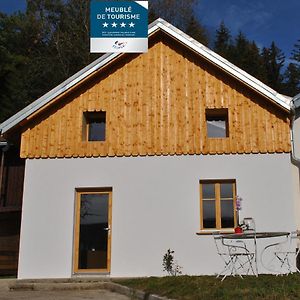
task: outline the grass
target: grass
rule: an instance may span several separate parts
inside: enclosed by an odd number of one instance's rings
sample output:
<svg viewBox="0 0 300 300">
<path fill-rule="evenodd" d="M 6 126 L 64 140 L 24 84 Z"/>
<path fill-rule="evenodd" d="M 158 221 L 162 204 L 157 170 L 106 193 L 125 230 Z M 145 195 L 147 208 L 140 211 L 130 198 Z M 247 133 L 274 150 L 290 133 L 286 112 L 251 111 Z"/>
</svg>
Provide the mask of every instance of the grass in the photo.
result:
<svg viewBox="0 0 300 300">
<path fill-rule="evenodd" d="M 131 279 L 126 279 L 118 280 L 117 283 L 140 290 L 174 299 L 188 300 L 227 299 L 249 299 L 254 300 L 258 299 L 269 300 L 292 300 L 300 299 L 300 274 L 294 274 L 287 276 L 283 276 L 261 275 L 257 278 L 253 276 L 244 277 L 244 279 L 233 277 L 227 278 L 222 282 L 218 279 L 212 276 L 188 276 L 166 277 L 155 277 Z"/>
</svg>

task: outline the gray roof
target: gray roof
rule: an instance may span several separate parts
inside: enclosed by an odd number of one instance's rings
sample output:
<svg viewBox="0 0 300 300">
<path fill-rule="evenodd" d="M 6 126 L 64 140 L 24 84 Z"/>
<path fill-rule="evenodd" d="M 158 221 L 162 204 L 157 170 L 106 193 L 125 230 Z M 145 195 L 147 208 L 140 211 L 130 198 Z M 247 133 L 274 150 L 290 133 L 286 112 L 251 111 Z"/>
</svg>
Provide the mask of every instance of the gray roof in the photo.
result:
<svg viewBox="0 0 300 300">
<path fill-rule="evenodd" d="M 148 34 L 150 35 L 158 30 L 161 30 L 177 40 L 195 52 L 240 81 L 264 96 L 268 98 L 278 106 L 288 111 L 291 108 L 289 104 L 292 98 L 284 95 L 280 94 L 246 72 L 242 70 L 211 50 L 161 18 L 160 18 L 149 25 Z M 87 77 L 101 68 L 110 62 L 115 58 L 122 55 L 122 53 L 107 53 L 96 60 L 78 72 L 44 95 L 2 123 L 0 125 L 0 131 L 2 134 L 10 130 L 21 122 L 60 95 L 83 80 Z"/>
</svg>

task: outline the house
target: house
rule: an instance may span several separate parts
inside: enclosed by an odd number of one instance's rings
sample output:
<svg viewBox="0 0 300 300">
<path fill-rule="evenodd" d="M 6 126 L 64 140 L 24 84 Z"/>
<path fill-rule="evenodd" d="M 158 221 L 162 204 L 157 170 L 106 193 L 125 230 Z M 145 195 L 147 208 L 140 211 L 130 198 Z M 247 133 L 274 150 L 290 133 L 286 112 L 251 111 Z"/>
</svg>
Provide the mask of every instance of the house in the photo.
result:
<svg viewBox="0 0 300 300">
<path fill-rule="evenodd" d="M 184 274 L 214 274 L 220 270 L 222 262 L 218 260 L 211 234 L 216 231 L 233 232 L 239 218 L 254 217 L 259 231 L 288 231 L 299 228 L 299 170 L 291 161 L 290 115 L 290 98 L 278 93 L 207 48 L 162 19 L 158 19 L 149 26 L 149 51 L 143 54 L 106 54 L 46 94 L 0 125 L 1 135 L 7 142 L 19 147 L 21 160 L 25 162 L 25 171 L 19 255 L 18 278 L 65 278 L 78 275 L 95 274 L 116 277 L 162 275 L 162 259 L 168 248 L 175 250 L 175 256 Z M 240 216 L 236 209 L 236 195 L 243 198 Z"/>
</svg>

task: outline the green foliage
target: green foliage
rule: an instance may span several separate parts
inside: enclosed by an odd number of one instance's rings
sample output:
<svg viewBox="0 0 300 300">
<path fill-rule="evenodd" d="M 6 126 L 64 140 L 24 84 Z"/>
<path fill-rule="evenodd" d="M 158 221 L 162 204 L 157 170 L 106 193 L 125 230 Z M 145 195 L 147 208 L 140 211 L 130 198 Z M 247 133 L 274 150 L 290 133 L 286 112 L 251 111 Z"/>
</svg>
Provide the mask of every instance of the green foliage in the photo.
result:
<svg viewBox="0 0 300 300">
<path fill-rule="evenodd" d="M 164 19 L 180 29 L 200 42 L 206 45 L 208 44 L 208 34 L 204 26 L 202 26 L 196 17 L 194 7 L 197 1 L 193 0 L 153 0 L 149 2 L 149 18 L 150 22 L 154 20 L 159 17 Z"/>
<path fill-rule="evenodd" d="M 263 48 L 262 53 L 263 60 L 264 66 L 266 73 L 266 78 L 265 83 L 273 88 L 278 91 L 281 92 L 283 88 L 283 76 L 281 72 L 284 65 L 285 59 L 285 57 L 282 51 L 276 46 L 274 40 L 269 48 Z"/>
<path fill-rule="evenodd" d="M 285 89 L 287 94 L 291 96 L 293 96 L 299 93 L 300 93 L 300 41 L 299 39 L 295 45 L 294 44 L 294 48 L 292 51 L 291 59 L 293 62 L 289 64 L 288 68 L 284 74 L 285 82 Z"/>
<path fill-rule="evenodd" d="M 230 54 L 229 52 L 232 45 L 231 36 L 229 29 L 226 27 L 224 21 L 222 21 L 218 29 L 217 28 L 214 44 L 214 51 L 226 58 L 228 58 Z"/>
<path fill-rule="evenodd" d="M 217 30 L 214 45 L 214 50 L 219 54 L 231 62 L 277 91 L 292 96 L 299 90 L 300 78 L 299 73 L 300 75 L 300 41 L 299 45 L 295 45 L 295 49 L 293 53 L 293 59 L 299 59 L 299 65 L 292 65 L 287 68 L 286 72 L 283 72 L 285 63 L 285 57 L 283 53 L 276 45 L 274 41 L 271 43 L 270 47 L 264 47 L 261 51 L 254 41 L 249 41 L 241 31 L 233 40 L 229 30 L 222 21 Z"/>
<path fill-rule="evenodd" d="M 287 68 L 284 74 L 284 76 L 286 80 L 284 83 L 284 89 L 286 94 L 290 96 L 294 96 L 300 93 L 300 71 L 295 64 L 291 63 L 290 63 Z"/>
<path fill-rule="evenodd" d="M 234 44 L 231 45 L 229 49 L 229 60 L 245 71 L 261 80 L 265 79 L 264 78 L 264 71 L 262 68 L 262 59 L 260 55 L 259 49 L 254 41 L 250 42 L 241 31 L 235 39 Z"/>
<path fill-rule="evenodd" d="M 192 16 L 189 21 L 186 28 L 186 33 L 198 41 L 205 45 L 208 45 L 208 35 L 205 29 L 194 16 Z"/>
<path fill-rule="evenodd" d="M 294 48 L 292 51 L 292 59 L 298 62 L 299 64 L 300 62 L 300 39 L 295 43 Z"/>
<path fill-rule="evenodd" d="M 69 77 L 99 56 L 90 54 L 89 49 L 89 1 L 81 0 L 27 0 L 27 12 L 10 15 L 0 14 L 0 92 L 0 122 L 30 103 Z"/>
<path fill-rule="evenodd" d="M 163 264 L 162 262 L 163 267 L 163 271 L 166 271 L 169 275 L 174 276 L 180 275 L 182 272 L 181 273 L 181 268 L 174 260 L 174 251 L 169 249 L 168 249 L 166 253 L 164 254 L 163 259 Z"/>
</svg>

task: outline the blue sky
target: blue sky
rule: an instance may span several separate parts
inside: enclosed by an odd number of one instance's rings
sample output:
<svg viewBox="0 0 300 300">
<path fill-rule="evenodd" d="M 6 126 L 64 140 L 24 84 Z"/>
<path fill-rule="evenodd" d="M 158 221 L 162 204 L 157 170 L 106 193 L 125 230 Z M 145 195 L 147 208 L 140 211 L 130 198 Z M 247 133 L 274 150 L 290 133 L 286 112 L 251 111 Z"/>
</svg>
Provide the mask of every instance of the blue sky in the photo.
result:
<svg viewBox="0 0 300 300">
<path fill-rule="evenodd" d="M 208 28 L 211 33 L 214 33 L 222 20 L 231 31 L 232 35 L 236 35 L 240 30 L 245 33 L 248 39 L 253 40 L 257 43 L 259 47 L 269 46 L 274 39 L 279 48 L 283 50 L 288 60 L 293 46 L 300 37 L 300 0 L 196 0 L 197 4 L 195 8 L 201 22 Z M 26 0 L 0 0 L 0 11 L 10 13 L 19 10 L 24 10 L 26 6 Z"/>
<path fill-rule="evenodd" d="M 12 13 L 18 10 L 25 10 L 26 6 L 26 0 L 0 0 L 0 11 L 3 12 L 8 13 Z"/>
<path fill-rule="evenodd" d="M 232 35 L 236 35 L 240 30 L 246 35 L 249 40 L 254 40 L 259 47 L 269 46 L 274 39 L 278 47 L 283 50 L 287 58 L 289 58 L 291 50 L 298 39 L 300 39 L 300 0 L 199 0 L 196 8 L 196 12 L 200 19 L 201 23 L 207 26 L 210 31 L 214 31 L 223 19 L 225 24 L 231 31 Z"/>
</svg>

